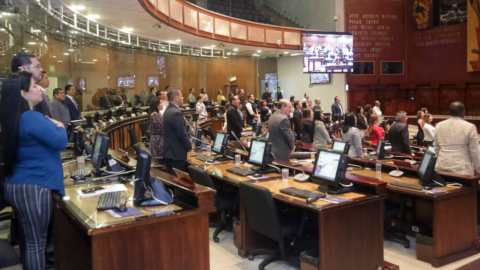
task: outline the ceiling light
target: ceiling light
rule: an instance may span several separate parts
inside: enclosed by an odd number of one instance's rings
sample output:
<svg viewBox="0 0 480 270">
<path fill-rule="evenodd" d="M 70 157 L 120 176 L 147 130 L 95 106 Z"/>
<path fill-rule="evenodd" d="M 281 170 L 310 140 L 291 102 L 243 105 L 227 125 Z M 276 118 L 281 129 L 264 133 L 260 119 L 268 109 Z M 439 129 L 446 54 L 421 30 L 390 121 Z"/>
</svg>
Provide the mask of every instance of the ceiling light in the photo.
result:
<svg viewBox="0 0 480 270">
<path fill-rule="evenodd" d="M 2 55 L 3 56 L 4 56 L 3 52 Z"/>
<path fill-rule="evenodd" d="M 303 53 L 293 53 L 295 54 L 291 54 L 291 56 L 296 56 L 303 55 Z"/>
<path fill-rule="evenodd" d="M 96 62 L 97 60 L 98 59 L 93 59 L 93 62 Z"/>
<path fill-rule="evenodd" d="M 289 54 L 289 52 L 287 51 L 285 51 L 284 54 Z"/>
<path fill-rule="evenodd" d="M 85 8 L 85 6 L 77 5 L 72 6 L 74 9 L 79 10 L 84 10 Z"/>
<path fill-rule="evenodd" d="M 78 31 L 72 30 L 71 33 L 76 34 L 78 33 Z"/>
<path fill-rule="evenodd" d="M 261 50 L 257 50 L 257 53 L 261 53 L 262 51 Z"/>
<path fill-rule="evenodd" d="M 10 13 L 6 12 L 2 12 L 1 15 L 7 15 L 5 16 L 12 15 Z"/>
<path fill-rule="evenodd" d="M 230 51 L 229 53 L 228 51 L 227 55 L 231 55 Z"/>
<path fill-rule="evenodd" d="M 56 56 L 53 56 L 53 58 L 56 58 Z"/>
<path fill-rule="evenodd" d="M 215 48 L 217 46 L 213 45 L 210 45 L 211 48 Z"/>
<path fill-rule="evenodd" d="M 181 42 L 181 39 L 176 39 L 175 42 Z"/>
<path fill-rule="evenodd" d="M 236 55 L 236 53 L 233 53 L 233 55 Z"/>
<path fill-rule="evenodd" d="M 5 31 L 5 28 L 0 28 L 0 31 Z"/>
<path fill-rule="evenodd" d="M 126 32 L 131 32 L 134 30 L 131 28 L 124 28 L 119 31 Z"/>
<path fill-rule="evenodd" d="M 238 48 L 235 48 L 232 50 L 237 51 L 238 51 Z"/>
<path fill-rule="evenodd" d="M 57 33 L 61 31 L 57 30 L 56 30 Z"/>
<path fill-rule="evenodd" d="M 106 43 L 100 43 L 101 46 L 106 46 Z"/>
<path fill-rule="evenodd" d="M 78 60 L 81 61 L 81 59 Z"/>
<path fill-rule="evenodd" d="M 69 55 L 69 53 L 64 53 L 64 55 Z"/>
<path fill-rule="evenodd" d="M 75 50 L 72 48 L 67 50 L 73 52 Z"/>
<path fill-rule="evenodd" d="M 33 42 L 28 42 L 29 45 L 35 45 L 37 43 Z"/>
<path fill-rule="evenodd" d="M 21 48 L 24 50 L 25 50 L 25 47 Z"/>
<path fill-rule="evenodd" d="M 41 32 L 41 30 L 35 29 L 31 32 L 37 33 L 35 32 Z"/>
<path fill-rule="evenodd" d="M 101 17 L 98 15 L 89 15 L 85 17 L 89 19 L 91 20 L 94 19 L 98 19 Z"/>
<path fill-rule="evenodd" d="M 64 62 L 60 60 L 56 62 L 61 63 Z"/>
<path fill-rule="evenodd" d="M 253 54 L 252 56 L 257 56 L 257 54 Z"/>
</svg>

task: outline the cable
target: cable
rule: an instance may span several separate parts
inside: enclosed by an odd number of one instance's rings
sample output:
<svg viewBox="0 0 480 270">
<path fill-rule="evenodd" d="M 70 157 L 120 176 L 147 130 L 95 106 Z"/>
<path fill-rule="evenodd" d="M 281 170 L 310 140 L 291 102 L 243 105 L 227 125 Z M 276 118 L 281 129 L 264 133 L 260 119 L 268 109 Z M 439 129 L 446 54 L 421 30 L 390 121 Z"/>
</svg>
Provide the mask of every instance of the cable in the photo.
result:
<svg viewBox="0 0 480 270">
<path fill-rule="evenodd" d="M 346 187 L 352 187 L 353 185 L 353 183 L 351 183 L 348 185 L 346 185 L 340 182 L 338 182 L 341 186 Z"/>
<path fill-rule="evenodd" d="M 281 173 L 281 169 L 276 166 L 269 164 L 267 165 L 278 170 L 279 173 Z"/>
<path fill-rule="evenodd" d="M 107 171 L 103 171 L 106 173 L 112 175 L 121 175 L 130 173 L 135 172 L 135 170 L 131 170 L 129 171 L 119 172 Z"/>
<path fill-rule="evenodd" d="M 356 167 L 362 169 L 363 169 L 365 168 L 359 165 L 353 164 L 347 164 L 347 166 Z"/>
</svg>

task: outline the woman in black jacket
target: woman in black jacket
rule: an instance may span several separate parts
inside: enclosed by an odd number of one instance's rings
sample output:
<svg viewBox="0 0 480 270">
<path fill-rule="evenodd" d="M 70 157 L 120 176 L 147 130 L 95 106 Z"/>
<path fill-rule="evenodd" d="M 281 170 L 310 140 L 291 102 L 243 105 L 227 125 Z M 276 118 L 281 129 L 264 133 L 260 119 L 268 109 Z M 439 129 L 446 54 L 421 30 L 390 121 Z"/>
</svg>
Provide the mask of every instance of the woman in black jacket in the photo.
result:
<svg viewBox="0 0 480 270">
<path fill-rule="evenodd" d="M 356 110 L 357 119 L 357 123 L 356 127 L 359 129 L 363 139 L 364 135 L 365 137 L 365 133 L 368 127 L 367 124 L 367 118 L 364 114 L 363 115 L 364 111 L 362 106 L 358 106 Z"/>
</svg>

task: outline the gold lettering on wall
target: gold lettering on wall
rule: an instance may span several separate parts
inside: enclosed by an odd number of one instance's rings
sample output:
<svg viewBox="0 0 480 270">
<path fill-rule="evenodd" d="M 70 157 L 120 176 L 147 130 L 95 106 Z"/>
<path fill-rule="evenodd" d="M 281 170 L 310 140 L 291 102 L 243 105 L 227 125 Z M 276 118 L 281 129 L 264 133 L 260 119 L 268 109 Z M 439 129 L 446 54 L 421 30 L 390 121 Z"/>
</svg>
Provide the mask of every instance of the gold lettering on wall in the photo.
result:
<svg viewBox="0 0 480 270">
<path fill-rule="evenodd" d="M 354 36 L 354 51 L 359 57 L 355 59 L 376 59 L 380 58 L 384 48 L 391 47 L 394 40 L 393 33 L 390 32 L 392 25 L 396 24 L 398 19 L 396 14 L 350 14 L 348 21 L 348 29 Z"/>
</svg>

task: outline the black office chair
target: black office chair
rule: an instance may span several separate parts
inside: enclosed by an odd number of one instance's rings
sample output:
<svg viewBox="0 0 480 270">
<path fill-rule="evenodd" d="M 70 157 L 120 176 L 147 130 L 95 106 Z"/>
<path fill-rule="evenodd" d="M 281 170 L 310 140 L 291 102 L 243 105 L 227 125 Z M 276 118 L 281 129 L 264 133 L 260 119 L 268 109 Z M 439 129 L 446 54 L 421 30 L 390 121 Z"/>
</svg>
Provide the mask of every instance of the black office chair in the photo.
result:
<svg viewBox="0 0 480 270">
<path fill-rule="evenodd" d="M 138 139 L 136 133 L 135 128 L 131 128 L 127 130 L 129 134 L 130 138 L 130 146 L 132 146 L 136 144 L 137 142 L 138 144 Z"/>
<path fill-rule="evenodd" d="M 249 253 L 249 260 L 253 260 L 255 255 L 263 255 L 265 254 L 270 255 L 259 264 L 259 269 L 262 270 L 270 263 L 277 260 L 287 260 L 299 267 L 299 257 L 300 251 L 294 252 L 293 247 L 296 239 L 302 236 L 303 224 L 304 226 L 306 218 L 304 211 L 304 218 L 292 218 L 292 215 L 280 217 L 277 207 L 269 190 L 263 187 L 247 182 L 240 182 L 240 196 L 241 200 L 244 204 L 246 213 L 246 221 L 243 226 L 248 226 L 248 228 L 264 236 L 269 238 L 278 243 L 278 250 L 263 249 L 251 250 Z M 290 247 L 289 251 L 293 253 L 287 257 L 287 246 Z M 287 241 L 292 238 L 291 242 Z M 290 243 L 288 246 L 286 243 Z"/>
<path fill-rule="evenodd" d="M 190 176 L 195 183 L 201 185 L 208 187 L 217 191 L 214 200 L 214 205 L 221 214 L 221 219 L 218 223 L 215 231 L 213 234 L 213 239 L 217 244 L 219 241 L 218 234 L 227 227 L 227 223 L 231 223 L 233 217 L 236 212 L 238 201 L 238 193 L 232 189 L 231 191 L 226 187 L 222 185 L 215 185 L 211 179 L 207 171 L 197 166 L 192 165 L 187 168 Z"/>
<path fill-rule="evenodd" d="M 384 212 L 384 220 L 393 219 L 402 220 L 406 217 L 404 216 L 411 211 L 411 208 L 406 206 L 408 198 L 404 197 L 401 204 L 393 203 L 394 202 L 385 201 Z M 385 224 L 384 233 L 384 238 L 387 240 L 398 243 L 403 244 L 405 249 L 410 247 L 410 241 L 408 240 L 404 231 L 394 228 L 389 226 L 389 224 Z"/>
<path fill-rule="evenodd" d="M 142 142 L 143 142 L 148 146 L 150 138 L 149 123 L 140 123 L 139 126 L 140 129 L 142 134 Z"/>
</svg>

